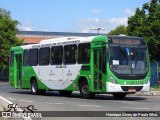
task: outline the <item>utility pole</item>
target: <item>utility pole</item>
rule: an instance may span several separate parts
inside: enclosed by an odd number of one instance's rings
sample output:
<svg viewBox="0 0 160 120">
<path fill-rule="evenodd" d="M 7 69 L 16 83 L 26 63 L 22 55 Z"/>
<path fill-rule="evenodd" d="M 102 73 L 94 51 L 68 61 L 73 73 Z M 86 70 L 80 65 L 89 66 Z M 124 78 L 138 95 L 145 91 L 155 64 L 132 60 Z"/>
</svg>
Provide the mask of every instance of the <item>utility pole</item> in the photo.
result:
<svg viewBox="0 0 160 120">
<path fill-rule="evenodd" d="M 99 34 L 100 29 L 101 30 L 105 30 L 105 28 L 97 27 L 99 28 L 91 28 L 91 30 L 97 30 L 98 32 L 98 36 Z"/>
</svg>

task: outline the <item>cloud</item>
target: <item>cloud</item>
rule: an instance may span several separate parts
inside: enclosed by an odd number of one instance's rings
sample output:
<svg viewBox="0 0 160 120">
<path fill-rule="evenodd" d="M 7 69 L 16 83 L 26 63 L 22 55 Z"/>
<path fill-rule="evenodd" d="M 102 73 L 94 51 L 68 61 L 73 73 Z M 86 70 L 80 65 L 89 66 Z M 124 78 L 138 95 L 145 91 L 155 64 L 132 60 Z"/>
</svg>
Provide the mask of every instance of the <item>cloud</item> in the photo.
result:
<svg viewBox="0 0 160 120">
<path fill-rule="evenodd" d="M 128 8 L 124 10 L 124 13 L 129 17 L 134 15 L 135 13 L 136 12 L 131 10 L 131 9 Z"/>
<path fill-rule="evenodd" d="M 75 27 L 77 28 L 76 31 L 76 32 L 89 33 L 94 33 L 98 32 L 90 29 L 92 28 L 96 28 L 101 27 L 107 29 L 105 30 L 101 30 L 100 33 L 104 33 L 106 34 L 117 27 L 117 26 L 122 25 L 128 26 L 127 25 L 128 18 L 126 17 L 123 18 L 114 18 L 106 19 L 92 18 L 82 19 L 77 21 Z"/>
<path fill-rule="evenodd" d="M 28 26 L 22 26 L 18 28 L 21 30 L 24 31 L 33 31 L 32 27 Z"/>
<path fill-rule="evenodd" d="M 123 25 L 127 25 L 128 18 L 126 17 L 122 17 L 124 18 L 114 18 L 108 19 L 108 22 L 112 23 L 110 24 Z"/>
<path fill-rule="evenodd" d="M 97 9 L 93 9 L 92 12 L 94 14 L 100 14 L 101 12 L 101 10 Z"/>
<path fill-rule="evenodd" d="M 29 21 L 25 21 L 27 22 L 24 22 L 24 24 L 21 24 L 17 26 L 19 30 L 26 31 L 33 31 L 33 29 L 31 23 Z"/>
</svg>

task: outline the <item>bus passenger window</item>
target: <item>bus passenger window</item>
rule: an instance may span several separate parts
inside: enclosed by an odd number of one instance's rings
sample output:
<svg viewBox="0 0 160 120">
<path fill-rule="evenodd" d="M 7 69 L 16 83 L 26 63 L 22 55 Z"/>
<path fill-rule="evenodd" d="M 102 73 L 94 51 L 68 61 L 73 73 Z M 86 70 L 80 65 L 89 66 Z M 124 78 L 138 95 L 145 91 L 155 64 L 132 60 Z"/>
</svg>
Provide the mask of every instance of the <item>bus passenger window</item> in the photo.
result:
<svg viewBox="0 0 160 120">
<path fill-rule="evenodd" d="M 78 47 L 78 63 L 81 64 L 89 64 L 90 60 L 90 44 L 89 43 L 85 44 L 87 43 L 83 44 L 79 44 Z"/>
<path fill-rule="evenodd" d="M 37 66 L 38 62 L 38 49 L 30 49 L 29 51 L 28 64 L 30 66 Z"/>
<path fill-rule="evenodd" d="M 50 64 L 53 65 L 61 65 L 62 63 L 63 49 L 63 47 L 61 46 L 55 46 L 57 47 L 52 47 L 51 50 L 51 57 Z"/>
<path fill-rule="evenodd" d="M 43 66 L 44 65 L 49 65 L 50 55 L 50 48 L 40 48 L 39 53 L 39 65 Z"/>
<path fill-rule="evenodd" d="M 10 67 L 13 67 L 14 63 L 14 53 L 15 52 L 11 51 L 10 56 Z"/>
<path fill-rule="evenodd" d="M 27 66 L 28 64 L 28 50 L 24 50 L 23 59 L 23 66 Z"/>
<path fill-rule="evenodd" d="M 76 64 L 77 54 L 77 45 L 68 45 L 64 47 L 64 64 Z"/>
</svg>

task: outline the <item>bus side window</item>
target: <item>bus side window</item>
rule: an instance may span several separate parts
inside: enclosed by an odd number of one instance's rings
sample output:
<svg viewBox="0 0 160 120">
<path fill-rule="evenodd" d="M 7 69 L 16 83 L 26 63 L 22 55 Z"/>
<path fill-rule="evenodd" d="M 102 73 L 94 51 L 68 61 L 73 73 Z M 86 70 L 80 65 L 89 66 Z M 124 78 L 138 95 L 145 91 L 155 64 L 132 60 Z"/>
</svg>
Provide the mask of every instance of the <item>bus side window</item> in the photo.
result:
<svg viewBox="0 0 160 120">
<path fill-rule="evenodd" d="M 77 45 L 68 45 L 64 46 L 64 64 L 76 64 L 77 54 Z"/>
<path fill-rule="evenodd" d="M 28 64 L 28 50 L 24 50 L 23 59 L 23 66 L 27 66 Z"/>
<path fill-rule="evenodd" d="M 39 65 L 41 66 L 45 65 L 49 65 L 50 55 L 50 48 L 48 47 L 46 48 L 40 48 L 39 53 Z"/>
<path fill-rule="evenodd" d="M 10 67 L 13 67 L 14 65 L 14 53 L 15 52 L 11 51 L 10 56 Z"/>
<path fill-rule="evenodd" d="M 61 65 L 62 63 L 63 49 L 63 47 L 61 46 L 55 46 L 57 47 L 52 47 L 51 50 L 51 57 L 50 64 L 53 65 Z"/>
<path fill-rule="evenodd" d="M 38 62 L 38 49 L 30 49 L 29 51 L 28 64 L 30 66 L 37 66 Z"/>
<path fill-rule="evenodd" d="M 89 64 L 90 60 L 90 44 L 88 43 L 84 43 L 86 44 L 79 44 L 78 47 L 78 63 L 81 64 Z"/>
</svg>

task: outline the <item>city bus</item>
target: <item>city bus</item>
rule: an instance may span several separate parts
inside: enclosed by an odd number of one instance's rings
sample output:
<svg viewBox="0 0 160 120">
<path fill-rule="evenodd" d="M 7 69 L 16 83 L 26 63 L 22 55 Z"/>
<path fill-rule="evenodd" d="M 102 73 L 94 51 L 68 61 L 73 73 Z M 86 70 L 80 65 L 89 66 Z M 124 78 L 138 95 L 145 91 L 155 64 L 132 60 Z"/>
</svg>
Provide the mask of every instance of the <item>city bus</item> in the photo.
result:
<svg viewBox="0 0 160 120">
<path fill-rule="evenodd" d="M 10 85 L 17 89 L 30 89 L 33 95 L 40 94 L 45 94 L 46 91 L 58 91 L 60 95 L 65 96 L 70 96 L 73 91 L 79 91 L 82 98 L 93 98 L 95 94 L 111 94 L 117 99 L 122 99 L 128 94 L 133 94 L 139 91 L 141 92 L 145 92 L 149 91 L 150 87 L 150 70 L 149 55 L 146 42 L 143 38 L 139 37 L 125 36 L 110 36 L 106 35 L 102 36 L 98 36 L 80 37 L 67 37 L 43 40 L 38 44 L 32 44 L 20 46 L 12 47 L 10 50 L 9 78 Z"/>
</svg>

